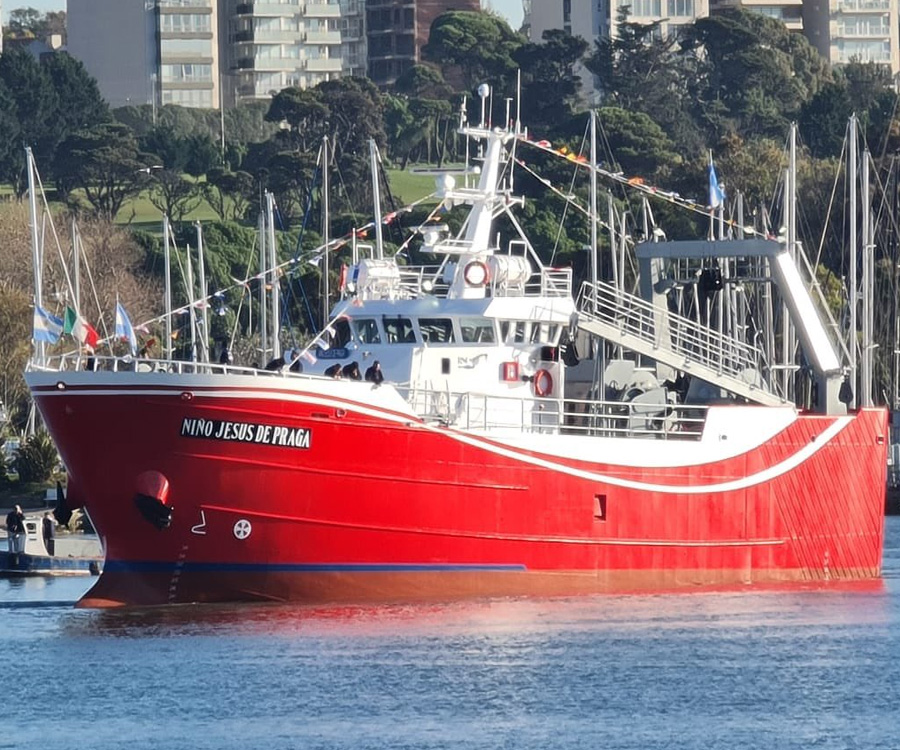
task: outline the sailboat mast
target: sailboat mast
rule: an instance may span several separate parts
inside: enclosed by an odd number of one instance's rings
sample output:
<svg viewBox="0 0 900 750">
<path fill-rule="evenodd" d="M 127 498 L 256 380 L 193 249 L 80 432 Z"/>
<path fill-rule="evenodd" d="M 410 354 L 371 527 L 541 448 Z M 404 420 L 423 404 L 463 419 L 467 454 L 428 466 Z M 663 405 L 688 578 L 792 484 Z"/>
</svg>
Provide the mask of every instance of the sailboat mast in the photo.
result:
<svg viewBox="0 0 900 750">
<path fill-rule="evenodd" d="M 202 329 L 200 339 L 200 361 L 208 364 L 210 360 L 209 353 L 209 309 L 208 290 L 205 271 L 205 252 L 202 234 L 202 227 L 199 221 L 196 224 L 196 233 L 198 253 L 200 293 L 200 298 L 202 305 Z"/>
<path fill-rule="evenodd" d="M 274 195 L 270 192 L 266 192 L 266 210 L 268 257 L 268 271 L 271 275 L 272 338 L 272 356 L 276 359 L 281 356 L 280 341 L 280 312 L 279 305 L 280 299 L 277 275 L 277 261 L 276 242 L 274 224 Z"/>
<path fill-rule="evenodd" d="M 872 320 L 873 270 L 871 261 L 873 252 L 873 223 L 871 213 L 870 152 L 866 147 L 863 152 L 862 177 L 862 235 L 863 239 L 862 254 L 862 292 L 861 296 L 863 324 L 861 347 L 861 364 L 860 405 L 864 407 L 872 407 L 872 356 L 873 352 L 872 331 Z"/>
<path fill-rule="evenodd" d="M 591 243 L 590 247 L 591 279 L 593 287 L 596 291 L 598 280 L 598 240 L 597 221 L 598 217 L 597 198 L 597 165 L 596 142 L 596 110 L 592 107 L 590 111 L 590 214 Z"/>
<path fill-rule="evenodd" d="M 330 308 L 329 300 L 330 296 L 329 281 L 329 222 L 329 160 L 329 144 L 328 137 L 324 135 L 322 144 L 323 162 L 322 199 L 322 215 L 323 259 L 323 328 L 328 324 Z"/>
<path fill-rule="evenodd" d="M 259 265 L 259 277 L 260 281 L 259 296 L 260 318 L 260 366 L 265 367 L 268 361 L 268 317 L 267 313 L 268 299 L 266 287 L 267 277 L 267 256 L 266 211 L 261 209 L 258 221 Z"/>
<path fill-rule="evenodd" d="M 165 320 L 165 329 L 166 341 L 164 349 L 167 362 L 173 360 L 172 351 L 172 310 L 171 277 L 170 236 L 170 227 L 168 217 L 164 215 L 163 220 L 164 264 L 165 285 L 164 298 Z"/>
<path fill-rule="evenodd" d="M 33 259 L 34 289 L 34 304 L 38 307 L 43 307 L 42 294 L 42 258 L 38 230 L 38 217 L 34 159 L 30 147 L 26 147 L 26 155 L 30 213 L 31 221 L 31 239 Z M 44 365 L 45 357 L 45 343 L 37 340 L 36 345 L 37 362 Z"/>
<path fill-rule="evenodd" d="M 855 113 L 850 118 L 849 138 L 850 140 L 848 178 L 850 185 L 850 257 L 848 301 L 849 305 L 849 362 L 852 391 L 852 399 L 849 405 L 853 409 L 857 403 L 858 378 L 857 367 L 857 331 L 858 327 L 857 316 L 858 288 L 857 269 L 858 259 L 857 236 L 857 180 L 858 176 L 857 133 L 857 119 Z"/>
</svg>

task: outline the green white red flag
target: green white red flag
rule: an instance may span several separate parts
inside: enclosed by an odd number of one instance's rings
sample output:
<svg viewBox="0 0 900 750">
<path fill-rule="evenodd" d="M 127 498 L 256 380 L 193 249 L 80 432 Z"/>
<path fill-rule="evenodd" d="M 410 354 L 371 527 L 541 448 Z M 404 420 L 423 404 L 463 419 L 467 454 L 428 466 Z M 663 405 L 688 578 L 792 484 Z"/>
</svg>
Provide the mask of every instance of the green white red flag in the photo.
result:
<svg viewBox="0 0 900 750">
<path fill-rule="evenodd" d="M 98 332 L 81 316 L 71 307 L 67 307 L 66 310 L 63 332 L 70 335 L 82 345 L 91 347 L 92 349 L 96 348 L 100 338 Z"/>
</svg>

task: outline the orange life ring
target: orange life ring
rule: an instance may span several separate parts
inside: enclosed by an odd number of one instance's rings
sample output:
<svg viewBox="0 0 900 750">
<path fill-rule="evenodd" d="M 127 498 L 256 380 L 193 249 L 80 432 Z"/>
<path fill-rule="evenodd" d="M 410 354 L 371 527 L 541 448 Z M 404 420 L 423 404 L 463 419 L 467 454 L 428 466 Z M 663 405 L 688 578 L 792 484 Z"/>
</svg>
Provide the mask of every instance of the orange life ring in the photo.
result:
<svg viewBox="0 0 900 750">
<path fill-rule="evenodd" d="M 544 369 L 539 369 L 535 374 L 533 380 L 533 387 L 535 395 L 539 397 L 545 397 L 552 394 L 553 386 L 553 381 L 552 376 L 548 370 Z"/>
<path fill-rule="evenodd" d="M 471 286 L 484 286 L 489 280 L 490 275 L 488 266 L 482 261 L 475 260 L 470 262 L 465 266 L 464 273 L 464 278 L 467 284 Z"/>
</svg>

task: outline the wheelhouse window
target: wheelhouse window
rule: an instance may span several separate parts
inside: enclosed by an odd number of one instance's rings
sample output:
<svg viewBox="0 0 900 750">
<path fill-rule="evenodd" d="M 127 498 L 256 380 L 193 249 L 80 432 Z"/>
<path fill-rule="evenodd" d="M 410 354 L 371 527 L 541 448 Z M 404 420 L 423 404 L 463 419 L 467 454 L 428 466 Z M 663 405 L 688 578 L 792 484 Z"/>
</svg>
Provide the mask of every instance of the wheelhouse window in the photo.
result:
<svg viewBox="0 0 900 750">
<path fill-rule="evenodd" d="M 331 347 L 343 348 L 351 341 L 351 335 L 350 326 L 348 320 L 344 318 L 339 318 L 333 325 L 333 332 L 331 335 Z"/>
<path fill-rule="evenodd" d="M 359 319 L 354 321 L 354 325 L 356 332 L 356 336 L 359 342 L 365 344 L 381 344 L 381 339 L 376 320 L 372 319 Z"/>
<path fill-rule="evenodd" d="M 538 324 L 536 323 L 532 325 L 531 343 L 547 344 L 551 345 L 555 344 L 559 333 L 559 328 L 558 324 L 542 323 Z"/>
<path fill-rule="evenodd" d="M 459 321 L 462 342 L 467 343 L 495 343 L 496 339 L 493 320 L 489 318 L 475 317 L 462 317 Z"/>
<path fill-rule="evenodd" d="M 453 328 L 451 319 L 435 318 L 420 318 L 418 322 L 420 332 L 423 342 L 430 344 L 446 344 L 454 342 Z"/>
<path fill-rule="evenodd" d="M 412 323 L 409 318 L 399 317 L 384 317 L 383 322 L 387 343 L 391 344 L 400 343 L 415 343 L 415 335 Z"/>
</svg>

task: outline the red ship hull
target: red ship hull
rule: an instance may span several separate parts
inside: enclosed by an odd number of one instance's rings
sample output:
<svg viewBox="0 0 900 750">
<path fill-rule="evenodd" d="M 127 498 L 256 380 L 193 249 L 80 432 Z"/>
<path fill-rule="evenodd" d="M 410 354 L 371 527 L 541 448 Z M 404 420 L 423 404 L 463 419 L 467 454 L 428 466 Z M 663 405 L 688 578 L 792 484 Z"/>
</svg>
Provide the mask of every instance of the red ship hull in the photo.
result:
<svg viewBox="0 0 900 750">
<path fill-rule="evenodd" d="M 307 379 L 76 373 L 28 373 L 31 390 L 77 489 L 106 545 L 105 571 L 81 604 L 89 606 L 261 600 L 332 602 L 444 599 L 477 595 L 563 594 L 794 581 L 863 580 L 881 575 L 887 427 L 885 410 L 864 410 L 847 417 L 798 414 L 762 441 L 731 456 L 706 437 L 698 444 L 645 439 L 628 440 L 634 460 L 603 462 L 606 454 L 621 456 L 623 440 L 552 435 L 502 439 L 420 422 L 391 388 Z M 143 515 L 134 497 L 146 489 L 148 475 L 168 488 L 158 494 L 172 513 L 171 525 L 160 530 Z M 770 407 L 719 407 L 720 424 L 767 412 Z"/>
</svg>

